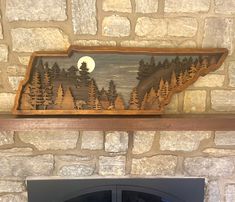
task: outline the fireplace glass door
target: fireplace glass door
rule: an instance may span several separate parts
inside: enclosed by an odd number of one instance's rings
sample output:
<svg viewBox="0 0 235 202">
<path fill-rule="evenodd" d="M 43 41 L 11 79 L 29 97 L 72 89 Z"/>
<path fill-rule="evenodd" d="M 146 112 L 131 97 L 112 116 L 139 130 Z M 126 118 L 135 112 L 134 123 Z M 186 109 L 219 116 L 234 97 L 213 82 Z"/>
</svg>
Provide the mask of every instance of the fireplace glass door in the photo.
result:
<svg viewBox="0 0 235 202">
<path fill-rule="evenodd" d="M 111 179 L 103 178 L 105 179 L 55 179 L 51 180 L 43 179 L 40 180 L 34 179 L 27 180 L 28 201 L 31 202 L 204 202 L 204 188 L 205 180 L 202 178 L 153 178 L 149 179 L 133 178 Z"/>
<path fill-rule="evenodd" d="M 66 199 L 62 201 L 66 202 L 180 202 L 181 200 L 169 195 L 162 193 L 161 193 L 156 190 L 151 190 L 151 189 L 138 186 L 115 186 L 107 187 L 109 186 L 106 186 L 102 187 L 97 187 L 94 189 L 85 190 L 81 192 L 78 196 L 73 196 L 68 200 Z"/>
</svg>

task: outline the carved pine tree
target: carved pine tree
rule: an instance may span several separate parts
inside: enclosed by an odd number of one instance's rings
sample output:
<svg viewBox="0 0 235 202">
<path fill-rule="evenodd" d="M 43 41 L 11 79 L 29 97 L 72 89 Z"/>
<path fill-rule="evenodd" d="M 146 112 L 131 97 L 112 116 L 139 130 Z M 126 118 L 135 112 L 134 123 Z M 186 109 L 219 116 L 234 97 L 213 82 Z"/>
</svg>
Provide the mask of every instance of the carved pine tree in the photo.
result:
<svg viewBox="0 0 235 202">
<path fill-rule="evenodd" d="M 62 108 L 62 104 L 64 96 L 64 91 L 61 83 L 58 89 L 57 94 L 55 101 L 55 108 L 57 109 L 61 109 Z"/>
<path fill-rule="evenodd" d="M 44 83 L 43 98 L 43 103 L 44 109 L 45 109 L 49 108 L 47 107 L 53 104 L 53 86 L 51 84 L 51 80 L 50 75 L 48 71 L 46 71 L 44 75 Z"/>
<path fill-rule="evenodd" d="M 141 103 L 141 105 L 140 109 L 142 110 L 146 109 L 147 102 L 148 98 L 148 93 L 146 92 L 144 97 Z"/>
<path fill-rule="evenodd" d="M 95 99 L 95 104 L 94 109 L 97 110 L 101 110 L 102 108 L 102 106 L 98 98 Z"/>
<path fill-rule="evenodd" d="M 131 93 L 129 104 L 129 109 L 134 110 L 138 110 L 139 108 L 139 101 L 137 88 L 134 88 Z"/>
<path fill-rule="evenodd" d="M 183 74 L 181 71 L 177 78 L 177 85 L 180 89 L 182 87 L 183 83 Z"/>
<path fill-rule="evenodd" d="M 79 82 L 78 83 L 79 86 L 88 86 L 88 85 L 90 81 L 89 71 L 88 70 L 87 65 L 84 61 L 81 65 L 80 70 L 79 68 L 79 72 L 80 76 L 78 78 Z"/>
<path fill-rule="evenodd" d="M 169 85 L 168 81 L 165 81 L 164 85 L 162 89 L 161 96 L 162 94 L 163 99 L 166 99 L 169 93 Z"/>
<path fill-rule="evenodd" d="M 159 97 L 154 89 L 155 88 L 151 88 L 150 92 L 147 94 L 146 94 L 144 99 L 142 103 L 145 110 L 146 109 L 150 110 L 153 109 L 158 109 L 159 107 Z M 160 91 L 159 89 L 158 91 Z M 158 94 L 160 94 L 159 92 Z M 146 103 L 143 103 L 144 102 Z"/>
<path fill-rule="evenodd" d="M 203 68 L 207 68 L 209 64 L 208 57 L 204 57 L 202 60 L 201 68 L 202 67 Z"/>
<path fill-rule="evenodd" d="M 188 70 L 185 70 L 183 76 L 183 83 L 185 83 L 190 79 L 189 76 Z"/>
<path fill-rule="evenodd" d="M 189 70 L 189 78 L 192 79 L 195 75 L 197 73 L 197 69 L 195 65 L 193 64 L 192 64 Z"/>
<path fill-rule="evenodd" d="M 176 88 L 177 86 L 177 78 L 174 70 L 171 75 L 170 86 L 170 88 L 171 90 Z"/>
<path fill-rule="evenodd" d="M 100 92 L 100 102 L 102 106 L 103 109 L 108 109 L 109 105 L 109 101 L 107 93 L 104 89 L 103 87 L 102 90 Z"/>
<path fill-rule="evenodd" d="M 125 108 L 125 106 L 124 101 L 120 95 L 119 94 L 116 98 L 114 103 L 116 111 L 117 110 L 124 110 Z"/>
<path fill-rule="evenodd" d="M 116 87 L 112 79 L 109 83 L 108 96 L 110 104 L 110 105 L 114 105 L 114 102 L 117 96 Z"/>
<path fill-rule="evenodd" d="M 22 95 L 21 102 L 21 107 L 19 107 L 23 110 L 31 110 L 32 108 L 32 106 L 30 102 L 31 102 L 30 99 L 31 101 L 30 92 L 30 86 L 28 85 L 26 85 L 24 92 Z"/>
<path fill-rule="evenodd" d="M 91 109 L 95 109 L 97 95 L 95 81 L 92 79 L 89 84 L 88 91 L 88 101 L 87 103 L 89 108 Z"/>
<path fill-rule="evenodd" d="M 52 74 L 52 79 L 58 78 L 60 74 L 60 69 L 57 63 L 55 61 L 54 65 L 53 65 L 51 70 Z"/>
<path fill-rule="evenodd" d="M 68 88 L 65 93 L 62 103 L 62 109 L 65 110 L 73 110 L 75 109 L 75 105 L 73 96 L 71 92 L 70 88 Z"/>
<path fill-rule="evenodd" d="M 78 84 L 77 89 L 79 97 L 80 100 L 84 100 L 86 103 L 88 100 L 88 86 L 90 82 L 91 78 L 90 77 L 90 73 L 88 71 L 87 65 L 84 61 L 81 65 L 79 72 L 80 75 L 78 77 L 78 81 L 77 85 Z"/>
<path fill-rule="evenodd" d="M 159 99 L 160 101 L 164 99 L 165 97 L 165 88 L 164 90 L 165 86 L 165 83 L 162 77 L 159 84 L 159 94 L 158 92 Z"/>
<path fill-rule="evenodd" d="M 43 95 L 41 87 L 42 87 L 41 82 L 41 80 L 40 75 L 38 71 L 36 71 L 33 76 L 30 87 L 30 96 L 31 98 L 30 103 L 32 106 L 32 108 L 36 110 L 37 109 L 43 104 Z"/>
<path fill-rule="evenodd" d="M 38 64 L 36 68 L 38 72 L 43 73 L 44 73 L 44 67 L 42 59 L 39 59 Z"/>
<path fill-rule="evenodd" d="M 71 78 L 76 78 L 76 73 L 77 75 L 78 68 L 77 68 L 73 66 L 72 66 L 67 70 L 68 72 L 68 76 Z"/>
</svg>

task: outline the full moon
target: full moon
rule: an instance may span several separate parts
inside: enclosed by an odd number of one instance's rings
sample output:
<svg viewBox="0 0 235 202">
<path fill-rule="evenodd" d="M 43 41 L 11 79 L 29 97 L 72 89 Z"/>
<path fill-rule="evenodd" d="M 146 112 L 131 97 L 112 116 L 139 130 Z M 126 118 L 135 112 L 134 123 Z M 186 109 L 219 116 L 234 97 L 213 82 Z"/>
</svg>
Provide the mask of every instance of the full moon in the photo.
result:
<svg viewBox="0 0 235 202">
<path fill-rule="evenodd" d="M 88 72 L 92 72 L 94 70 L 95 66 L 95 62 L 93 58 L 89 56 L 84 56 L 82 57 L 78 60 L 77 65 L 77 66 L 80 71 L 80 68 L 83 62 L 85 62 L 87 64 Z"/>
</svg>

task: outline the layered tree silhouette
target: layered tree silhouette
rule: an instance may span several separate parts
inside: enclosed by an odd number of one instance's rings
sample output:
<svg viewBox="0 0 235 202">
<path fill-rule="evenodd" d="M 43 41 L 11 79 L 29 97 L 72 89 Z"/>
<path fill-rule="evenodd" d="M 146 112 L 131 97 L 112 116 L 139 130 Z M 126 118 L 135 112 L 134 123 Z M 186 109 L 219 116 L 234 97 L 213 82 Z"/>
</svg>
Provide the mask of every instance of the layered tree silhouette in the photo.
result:
<svg viewBox="0 0 235 202">
<path fill-rule="evenodd" d="M 73 110 L 75 109 L 75 105 L 73 96 L 71 92 L 70 88 L 68 88 L 65 93 L 64 97 L 62 101 L 62 109 L 65 110 Z"/>
<path fill-rule="evenodd" d="M 77 85 L 78 83 L 77 89 L 80 99 L 86 101 L 88 100 L 88 86 L 90 82 L 91 79 L 89 73 L 87 66 L 87 65 L 84 61 L 81 65 L 79 72 L 80 76 L 79 74 L 78 79 Z"/>
<path fill-rule="evenodd" d="M 79 70 L 80 77 L 79 75 L 78 80 L 78 85 L 81 86 L 88 86 L 88 85 L 90 81 L 89 71 L 88 71 L 89 69 L 87 67 L 87 63 L 84 62 L 83 61 Z"/>
<path fill-rule="evenodd" d="M 91 109 L 95 109 L 96 107 L 97 92 L 95 91 L 97 91 L 97 87 L 95 83 L 94 79 L 91 79 L 90 84 L 89 82 L 88 93 L 88 101 L 87 103 L 89 108 Z"/>
<path fill-rule="evenodd" d="M 55 62 L 51 69 L 52 75 L 52 79 L 58 78 L 60 74 L 60 69 L 57 63 Z"/>
<path fill-rule="evenodd" d="M 125 106 L 124 101 L 120 95 L 119 94 L 116 98 L 114 103 L 116 111 L 117 110 L 124 110 L 125 108 Z"/>
<path fill-rule="evenodd" d="M 43 104 L 43 96 L 41 80 L 40 74 L 37 70 L 33 75 L 30 87 L 30 94 L 31 100 L 30 98 L 30 103 L 32 106 L 32 108 L 36 110 L 37 109 Z"/>
<path fill-rule="evenodd" d="M 174 70 L 171 75 L 170 86 L 170 90 L 171 90 L 177 87 L 177 78 Z"/>
<path fill-rule="evenodd" d="M 53 104 L 53 87 L 51 83 L 51 79 L 50 76 L 49 71 L 45 71 L 44 78 L 44 82 L 43 97 L 43 103 L 44 109 L 46 109 Z"/>
<path fill-rule="evenodd" d="M 110 105 L 107 92 L 103 89 L 105 88 L 102 88 L 100 92 L 100 102 L 102 106 L 103 109 L 108 109 L 108 108 Z"/>
<path fill-rule="evenodd" d="M 141 104 L 141 109 L 149 110 L 153 110 L 154 108 L 154 110 L 159 109 L 160 104 L 159 101 L 159 96 L 157 95 L 158 93 L 157 94 L 155 90 L 153 87 L 151 88 L 149 94 L 147 91 L 146 93 Z M 158 91 L 160 91 L 159 89 Z"/>
<path fill-rule="evenodd" d="M 60 84 L 58 89 L 57 92 L 55 102 L 55 108 L 58 109 L 62 109 L 62 105 L 64 97 L 64 91 L 62 85 L 63 84 Z"/>
<path fill-rule="evenodd" d="M 129 109 L 134 110 L 138 110 L 139 108 L 139 101 L 137 88 L 134 88 L 131 93 L 129 104 Z"/>
<path fill-rule="evenodd" d="M 116 87 L 113 80 L 112 79 L 109 83 L 108 96 L 110 104 L 110 105 L 114 105 L 114 102 L 117 96 Z"/>
</svg>

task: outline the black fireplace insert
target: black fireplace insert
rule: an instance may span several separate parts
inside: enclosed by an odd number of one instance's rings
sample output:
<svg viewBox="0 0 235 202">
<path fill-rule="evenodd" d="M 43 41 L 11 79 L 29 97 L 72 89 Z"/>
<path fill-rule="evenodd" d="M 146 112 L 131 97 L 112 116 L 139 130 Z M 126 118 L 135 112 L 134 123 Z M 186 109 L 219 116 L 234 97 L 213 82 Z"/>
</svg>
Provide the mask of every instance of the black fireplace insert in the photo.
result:
<svg viewBox="0 0 235 202">
<path fill-rule="evenodd" d="M 105 179 L 69 179 L 47 180 L 38 180 L 32 179 L 27 181 L 27 186 L 29 202 L 203 202 L 204 198 L 204 186 L 205 182 L 203 178 L 153 178 L 145 179 L 135 178 L 109 179 L 103 178 Z"/>
</svg>

